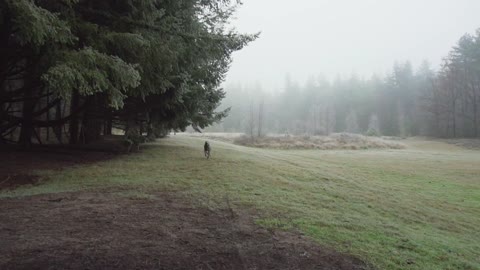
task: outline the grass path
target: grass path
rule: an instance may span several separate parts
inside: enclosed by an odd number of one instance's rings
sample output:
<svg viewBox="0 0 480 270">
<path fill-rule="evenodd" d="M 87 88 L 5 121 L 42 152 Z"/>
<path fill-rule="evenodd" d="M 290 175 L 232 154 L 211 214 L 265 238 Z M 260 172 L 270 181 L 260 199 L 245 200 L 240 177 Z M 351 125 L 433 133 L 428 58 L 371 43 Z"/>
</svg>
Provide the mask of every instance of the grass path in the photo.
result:
<svg viewBox="0 0 480 270">
<path fill-rule="evenodd" d="M 301 230 L 320 243 L 356 255 L 380 269 L 480 269 L 480 151 L 471 151 L 436 142 L 410 141 L 406 150 L 324 151 L 284 151 L 247 148 L 220 142 L 212 142 L 212 158 L 208 160 L 202 158 L 202 139 L 176 136 L 147 146 L 143 153 L 125 156 L 91 165 L 85 165 L 60 171 L 44 171 L 39 173 L 49 180 L 38 186 L 21 188 L 11 192 L 0 193 L 0 197 L 21 196 L 44 193 L 104 188 L 120 186 L 130 188 L 133 195 L 147 197 L 151 191 L 175 191 L 209 207 L 222 207 L 228 201 L 235 207 L 249 207 L 257 209 L 262 217 L 256 221 L 261 225 L 273 228 Z"/>
</svg>

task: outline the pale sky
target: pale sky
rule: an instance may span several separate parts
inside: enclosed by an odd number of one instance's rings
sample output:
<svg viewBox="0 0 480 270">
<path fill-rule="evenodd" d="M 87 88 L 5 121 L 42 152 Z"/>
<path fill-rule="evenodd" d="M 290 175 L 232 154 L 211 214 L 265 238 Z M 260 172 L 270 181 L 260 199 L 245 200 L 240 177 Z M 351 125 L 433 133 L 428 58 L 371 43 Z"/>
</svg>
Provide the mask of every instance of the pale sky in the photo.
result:
<svg viewBox="0 0 480 270">
<path fill-rule="evenodd" d="M 392 68 L 394 62 L 410 60 L 416 68 L 423 60 L 428 60 L 435 69 L 464 33 L 474 33 L 480 26 L 480 0 L 289 0 L 243 0 L 244 4 L 238 11 L 233 22 L 234 27 L 241 32 L 252 33 L 262 31 L 261 37 L 241 51 L 234 54 L 234 61 L 228 74 L 226 84 L 235 83 L 249 84 L 260 82 L 266 90 L 282 86 L 287 74 L 293 79 L 303 83 L 308 77 L 322 74 L 331 79 L 338 75 L 347 76 L 354 74 L 368 78 L 374 73 L 382 75 Z"/>
</svg>

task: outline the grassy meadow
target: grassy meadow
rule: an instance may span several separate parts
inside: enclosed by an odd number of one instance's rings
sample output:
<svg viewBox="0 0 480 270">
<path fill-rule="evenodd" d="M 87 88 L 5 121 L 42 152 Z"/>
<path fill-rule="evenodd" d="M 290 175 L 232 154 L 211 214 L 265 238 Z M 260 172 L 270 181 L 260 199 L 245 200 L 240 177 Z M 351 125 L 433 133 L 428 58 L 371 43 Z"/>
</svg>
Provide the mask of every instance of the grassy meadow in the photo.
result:
<svg viewBox="0 0 480 270">
<path fill-rule="evenodd" d="M 154 201 L 153 193 L 159 191 L 172 191 L 194 203 L 213 208 L 224 208 L 228 202 L 234 209 L 246 209 L 255 213 L 257 224 L 274 229 L 297 230 L 308 235 L 319 243 L 359 257 L 377 269 L 480 269 L 480 151 L 470 150 L 440 142 L 417 140 L 405 140 L 406 148 L 397 150 L 278 150 L 250 148 L 212 140 L 212 157 L 209 161 L 203 158 L 203 139 L 177 135 L 145 146 L 142 152 L 118 157 L 114 159 L 86 165 L 81 165 L 59 171 L 43 171 L 37 172 L 44 180 L 38 185 L 21 187 L 12 191 L 0 191 L 0 197 L 18 197 L 38 194 L 100 189 L 123 196 L 131 196 Z"/>
</svg>

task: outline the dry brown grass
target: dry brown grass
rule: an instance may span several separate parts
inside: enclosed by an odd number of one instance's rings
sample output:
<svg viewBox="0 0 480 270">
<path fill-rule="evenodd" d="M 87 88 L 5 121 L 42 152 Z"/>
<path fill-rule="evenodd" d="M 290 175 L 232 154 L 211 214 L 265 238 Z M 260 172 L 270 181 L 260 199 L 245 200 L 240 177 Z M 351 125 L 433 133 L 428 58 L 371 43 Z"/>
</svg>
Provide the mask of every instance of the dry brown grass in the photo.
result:
<svg viewBox="0 0 480 270">
<path fill-rule="evenodd" d="M 357 134 L 340 133 L 327 136 L 269 136 L 253 139 L 247 136 L 242 136 L 234 139 L 234 143 L 239 145 L 262 148 L 283 149 L 308 149 L 331 150 L 341 149 L 350 150 L 373 149 L 403 149 L 407 147 L 404 144 L 397 142 L 376 137 L 369 137 Z"/>
</svg>

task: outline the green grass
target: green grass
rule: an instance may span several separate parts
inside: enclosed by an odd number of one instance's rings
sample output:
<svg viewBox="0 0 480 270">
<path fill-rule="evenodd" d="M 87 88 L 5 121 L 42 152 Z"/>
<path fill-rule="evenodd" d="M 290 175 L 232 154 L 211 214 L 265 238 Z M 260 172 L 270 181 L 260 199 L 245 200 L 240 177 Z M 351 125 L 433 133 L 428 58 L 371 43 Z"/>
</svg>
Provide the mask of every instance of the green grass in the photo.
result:
<svg viewBox="0 0 480 270">
<path fill-rule="evenodd" d="M 119 188 L 132 191 L 118 193 L 122 196 L 151 199 L 151 193 L 158 191 L 173 191 L 208 207 L 225 207 L 227 198 L 234 208 L 248 207 L 256 209 L 260 217 L 256 222 L 265 227 L 290 230 L 295 229 L 302 231 L 320 243 L 356 255 L 379 269 L 480 269 L 480 151 L 471 151 L 435 142 L 410 141 L 406 150 L 322 151 L 271 150 L 247 148 L 219 142 L 213 142 L 212 160 L 203 159 L 203 145 L 200 139 L 177 136 L 148 146 L 142 153 L 119 157 L 113 160 L 56 171 L 38 172 L 48 180 L 37 186 L 20 188 L 14 191 L 0 193 L 0 197 L 23 196 L 47 193 L 92 189 Z"/>
</svg>

